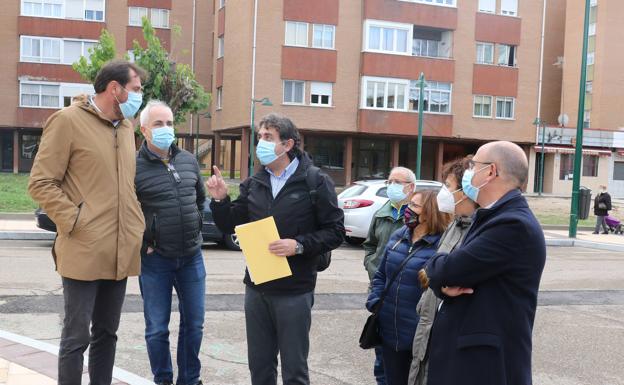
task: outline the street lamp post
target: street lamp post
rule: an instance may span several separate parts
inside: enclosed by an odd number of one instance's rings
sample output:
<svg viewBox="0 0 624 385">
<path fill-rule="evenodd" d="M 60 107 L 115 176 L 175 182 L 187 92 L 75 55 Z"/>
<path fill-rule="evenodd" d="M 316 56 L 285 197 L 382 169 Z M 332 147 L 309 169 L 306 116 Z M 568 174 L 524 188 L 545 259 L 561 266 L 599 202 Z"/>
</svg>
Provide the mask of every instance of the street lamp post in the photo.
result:
<svg viewBox="0 0 624 385">
<path fill-rule="evenodd" d="M 544 146 L 545 148 L 545 134 L 546 122 L 541 119 L 538 116 L 533 123 L 535 125 L 539 128 L 541 124 L 541 154 L 539 167 L 538 186 L 538 195 L 541 196 L 543 192 L 544 174 L 545 151 Z"/>
<path fill-rule="evenodd" d="M 264 106 L 272 106 L 272 103 L 268 97 L 265 97 L 261 99 L 252 99 L 252 105 L 250 130 L 249 151 L 249 172 L 248 176 L 251 177 L 253 174 L 254 167 L 255 149 L 255 107 L 256 103 L 260 103 Z"/>
<path fill-rule="evenodd" d="M 421 171 L 422 145 L 423 118 L 424 100 L 424 89 L 426 85 L 424 74 L 425 73 L 421 72 L 419 78 L 419 79 L 416 83 L 419 88 L 418 114 L 418 137 L 417 154 L 416 177 L 418 179 L 420 179 Z"/>
<path fill-rule="evenodd" d="M 580 84 L 578 110 L 577 123 L 576 142 L 573 179 L 571 207 L 569 229 L 569 238 L 576 238 L 578 221 L 579 198 L 581 165 L 582 159 L 583 138 L 585 99 L 586 86 L 587 58 L 588 42 L 589 22 L 590 4 L 591 0 L 585 0 L 585 7 L 583 37 L 582 54 Z"/>
</svg>

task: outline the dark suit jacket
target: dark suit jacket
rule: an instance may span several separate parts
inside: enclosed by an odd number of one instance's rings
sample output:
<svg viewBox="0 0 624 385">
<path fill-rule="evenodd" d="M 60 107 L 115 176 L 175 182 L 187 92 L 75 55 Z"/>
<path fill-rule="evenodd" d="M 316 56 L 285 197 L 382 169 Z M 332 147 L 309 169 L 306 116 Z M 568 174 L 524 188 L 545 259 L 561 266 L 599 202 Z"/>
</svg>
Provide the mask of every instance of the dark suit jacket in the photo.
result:
<svg viewBox="0 0 624 385">
<path fill-rule="evenodd" d="M 545 242 L 542 229 L 518 189 L 505 194 L 491 209 L 481 209 L 476 212 L 473 224 L 460 248 L 449 254 L 441 254 L 434 257 L 427 268 L 431 288 L 444 302 L 434 321 L 430 345 L 429 385 L 528 385 L 532 383 L 531 370 L 532 332 L 537 302 L 538 288 L 546 257 Z M 473 288 L 474 294 L 445 299 L 441 292 L 441 286 L 459 286 Z"/>
</svg>

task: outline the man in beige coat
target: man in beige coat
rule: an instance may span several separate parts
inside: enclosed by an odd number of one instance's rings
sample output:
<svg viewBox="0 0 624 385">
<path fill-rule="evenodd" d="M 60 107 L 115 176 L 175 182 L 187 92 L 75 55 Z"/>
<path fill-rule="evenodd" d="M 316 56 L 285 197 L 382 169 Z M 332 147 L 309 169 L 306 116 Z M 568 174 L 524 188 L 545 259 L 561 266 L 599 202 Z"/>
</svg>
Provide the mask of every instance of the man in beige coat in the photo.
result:
<svg viewBox="0 0 624 385">
<path fill-rule="evenodd" d="M 136 163 L 133 125 L 128 119 L 135 115 L 142 103 L 141 82 L 144 71 L 132 63 L 116 60 L 108 63 L 101 68 L 94 82 L 96 96 L 83 96 L 76 99 L 72 105 L 52 115 L 45 124 L 39 149 L 30 175 L 29 192 L 56 224 L 58 233 L 52 251 L 57 271 L 62 276 L 65 315 L 60 345 L 58 383 L 64 385 L 80 385 L 83 369 L 83 352 L 89 347 L 89 365 L 90 385 L 111 384 L 119 321 L 126 288 L 127 277 L 138 275 L 140 271 L 140 251 L 144 227 L 144 220 L 135 192 L 134 183 Z"/>
</svg>

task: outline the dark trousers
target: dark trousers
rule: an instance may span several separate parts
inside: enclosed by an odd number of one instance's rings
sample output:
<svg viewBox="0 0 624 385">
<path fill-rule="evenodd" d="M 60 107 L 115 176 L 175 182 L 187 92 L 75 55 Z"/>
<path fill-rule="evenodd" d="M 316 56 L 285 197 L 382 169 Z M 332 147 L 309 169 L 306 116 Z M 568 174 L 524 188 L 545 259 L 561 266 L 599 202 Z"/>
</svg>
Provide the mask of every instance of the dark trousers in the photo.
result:
<svg viewBox="0 0 624 385">
<path fill-rule="evenodd" d="M 596 216 L 597 219 L 595 228 L 595 232 L 600 232 L 600 228 L 602 227 L 604 231 L 604 232 L 608 233 L 609 231 L 609 229 L 606 223 L 606 216 Z"/>
<path fill-rule="evenodd" d="M 284 385 L 310 385 L 307 361 L 309 350 L 309 333 L 311 325 L 311 311 L 314 300 L 314 293 L 274 295 L 265 294 L 246 286 L 245 297 L 245 312 L 249 366 L 252 385 L 277 385 L 277 358 L 278 352 L 281 360 L 282 380 Z"/>
<path fill-rule="evenodd" d="M 386 384 L 391 385 L 407 385 L 408 383 L 409 373 L 412 359 L 412 355 L 411 351 L 401 351 L 397 352 L 394 348 L 390 347 L 384 346 L 382 350 L 383 355 L 384 367 L 386 378 Z"/>
<path fill-rule="evenodd" d="M 144 315 L 146 326 L 145 336 L 150 364 L 155 382 L 173 382 L 173 372 L 169 341 L 169 325 L 172 301 L 172 291 L 174 287 L 178 296 L 180 320 L 177 351 L 178 385 L 197 384 L 200 380 L 201 365 L 199 355 L 202 340 L 205 311 L 205 283 L 206 273 L 201 249 L 195 256 L 184 258 L 171 258 L 163 257 L 155 253 L 142 257 L 142 267 L 139 282 L 144 304 Z"/>
<path fill-rule="evenodd" d="M 376 385 L 386 385 L 386 381 L 384 368 L 383 355 L 383 351 L 381 346 L 374 348 L 375 353 L 374 374 L 376 381 Z"/>
<path fill-rule="evenodd" d="M 126 290 L 127 280 L 115 281 L 109 280 L 81 281 L 62 277 L 65 313 L 60 345 L 58 367 L 58 385 L 80 385 L 83 371 L 83 354 L 89 346 L 89 359 L 88 368 L 91 385 L 110 385 L 112 380 L 112 372 L 114 364 L 117 338 L 116 334 L 119 324 L 122 307 Z"/>
</svg>

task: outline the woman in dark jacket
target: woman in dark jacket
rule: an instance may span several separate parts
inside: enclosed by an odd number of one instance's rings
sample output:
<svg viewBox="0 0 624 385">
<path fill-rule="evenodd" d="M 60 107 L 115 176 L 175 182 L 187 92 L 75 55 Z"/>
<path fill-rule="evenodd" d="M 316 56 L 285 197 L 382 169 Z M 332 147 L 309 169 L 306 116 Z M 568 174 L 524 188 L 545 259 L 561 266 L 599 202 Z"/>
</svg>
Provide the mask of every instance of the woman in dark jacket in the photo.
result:
<svg viewBox="0 0 624 385">
<path fill-rule="evenodd" d="M 393 233 L 383 254 L 379 268 L 374 277 L 366 306 L 369 311 L 373 311 L 378 303 L 383 291 L 387 291 L 379 313 L 379 323 L 383 347 L 383 355 L 387 385 L 406 385 L 412 359 L 412 343 L 419 318 L 416 312 L 416 306 L 422 293 L 418 278 L 418 272 L 436 252 L 440 236 L 451 220 L 451 216 L 438 210 L 435 191 L 423 191 L 414 193 L 404 215 L 405 226 Z M 403 267 L 399 269 L 406 258 L 410 258 Z M 395 280 L 390 282 L 395 275 Z"/>
<path fill-rule="evenodd" d="M 594 206 L 594 213 L 597 218 L 594 234 L 598 234 L 602 225 L 603 228 L 603 234 L 609 234 L 605 219 L 612 207 L 610 194 L 607 191 L 606 186 L 602 185 L 600 187 L 600 193 L 595 197 Z"/>
</svg>

